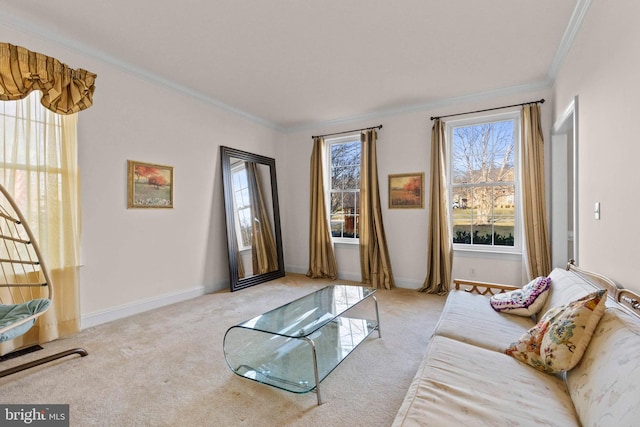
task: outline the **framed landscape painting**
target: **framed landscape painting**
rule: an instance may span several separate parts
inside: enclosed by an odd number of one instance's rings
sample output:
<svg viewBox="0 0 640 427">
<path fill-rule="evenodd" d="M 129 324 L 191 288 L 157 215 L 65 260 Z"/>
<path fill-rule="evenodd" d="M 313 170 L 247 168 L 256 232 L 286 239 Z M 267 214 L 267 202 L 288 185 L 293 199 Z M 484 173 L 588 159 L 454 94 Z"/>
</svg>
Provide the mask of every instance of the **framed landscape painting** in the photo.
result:
<svg viewBox="0 0 640 427">
<path fill-rule="evenodd" d="M 128 160 L 128 208 L 173 208 L 173 167 Z"/>
<path fill-rule="evenodd" d="M 389 208 L 424 208 L 424 173 L 420 173 L 410 173 L 389 175 Z"/>
</svg>

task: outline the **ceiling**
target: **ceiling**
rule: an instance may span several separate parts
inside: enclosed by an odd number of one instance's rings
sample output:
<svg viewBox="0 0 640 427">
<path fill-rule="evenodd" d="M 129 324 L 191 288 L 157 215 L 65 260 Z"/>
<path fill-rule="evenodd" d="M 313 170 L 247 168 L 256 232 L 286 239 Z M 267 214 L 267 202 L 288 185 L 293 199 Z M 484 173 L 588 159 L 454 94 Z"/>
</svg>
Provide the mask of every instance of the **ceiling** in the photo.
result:
<svg viewBox="0 0 640 427">
<path fill-rule="evenodd" d="M 134 0 L 84 1 L 0 0 L 0 23 L 43 37 L 141 76 L 278 129 L 292 130 L 347 120 L 439 106 L 448 101 L 495 93 L 508 93 L 549 87 L 586 11 L 589 0 L 547 0 L 525 1 L 503 0 L 333 0 L 315 1 L 293 0 Z M 68 63 L 75 68 L 83 65 Z"/>
</svg>

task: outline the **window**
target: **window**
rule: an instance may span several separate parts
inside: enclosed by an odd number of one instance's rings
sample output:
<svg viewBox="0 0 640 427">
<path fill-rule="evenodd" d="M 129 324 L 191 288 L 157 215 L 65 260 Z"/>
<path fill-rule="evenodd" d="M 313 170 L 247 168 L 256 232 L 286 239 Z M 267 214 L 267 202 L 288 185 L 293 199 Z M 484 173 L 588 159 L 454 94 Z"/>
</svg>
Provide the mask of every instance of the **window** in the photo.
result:
<svg viewBox="0 0 640 427">
<path fill-rule="evenodd" d="M 1 138 L 0 163 L 2 167 L 2 175 L 0 181 L 9 191 L 25 216 L 32 225 L 32 231 L 38 236 L 39 231 L 36 225 L 40 219 L 49 199 L 62 200 L 62 127 L 61 116 L 50 112 L 40 104 L 41 93 L 34 91 L 21 102 L 13 101 L 0 102 L 0 140 Z"/>
<path fill-rule="evenodd" d="M 233 186 L 233 197 L 234 203 L 236 235 L 238 239 L 238 249 L 242 251 L 251 248 L 252 233 L 251 210 L 251 204 L 247 173 L 244 162 L 239 162 L 231 167 Z"/>
<path fill-rule="evenodd" d="M 450 157 L 449 189 L 450 193 L 453 243 L 456 249 L 474 249 L 519 252 L 520 239 L 518 195 L 519 187 L 517 152 L 519 145 L 519 113 L 509 113 L 494 116 L 447 123 L 447 134 Z"/>
<path fill-rule="evenodd" d="M 358 235 L 360 200 L 360 181 L 361 145 L 360 134 L 327 140 L 328 178 L 327 189 L 330 222 L 332 239 L 336 242 L 354 243 L 358 242 Z"/>
</svg>

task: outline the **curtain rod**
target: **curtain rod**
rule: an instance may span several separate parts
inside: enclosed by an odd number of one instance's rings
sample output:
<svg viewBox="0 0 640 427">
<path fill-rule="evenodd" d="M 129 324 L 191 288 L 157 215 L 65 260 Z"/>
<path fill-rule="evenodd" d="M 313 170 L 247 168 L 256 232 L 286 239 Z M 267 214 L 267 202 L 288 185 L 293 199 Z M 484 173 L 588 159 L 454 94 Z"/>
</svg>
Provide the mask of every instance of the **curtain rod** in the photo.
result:
<svg viewBox="0 0 640 427">
<path fill-rule="evenodd" d="M 455 116 L 476 113 L 489 111 L 508 108 L 512 107 L 528 105 L 529 104 L 544 103 L 546 99 L 539 99 L 541 100 L 529 102 L 499 107 L 485 109 L 467 112 L 451 114 L 447 115 L 439 116 L 433 116 L 429 119 L 432 120 L 440 119 L 442 118 Z"/>
<path fill-rule="evenodd" d="M 349 133 L 359 132 L 360 131 L 376 129 L 380 129 L 384 126 L 381 123 L 381 125 L 370 127 L 340 132 L 332 133 L 321 135 L 312 136 L 312 140 L 319 137 L 323 137 L 337 135 Z"/>
</svg>

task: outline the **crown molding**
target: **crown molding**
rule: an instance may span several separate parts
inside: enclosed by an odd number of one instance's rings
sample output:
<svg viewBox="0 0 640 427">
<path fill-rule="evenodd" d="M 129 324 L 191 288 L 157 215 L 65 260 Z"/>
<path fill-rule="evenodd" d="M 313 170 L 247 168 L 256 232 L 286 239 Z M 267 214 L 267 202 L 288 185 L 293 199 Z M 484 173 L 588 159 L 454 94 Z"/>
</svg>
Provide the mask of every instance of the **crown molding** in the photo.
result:
<svg viewBox="0 0 640 427">
<path fill-rule="evenodd" d="M 568 54 L 590 7 L 592 0 L 577 0 L 573 12 L 550 67 L 544 80 L 526 84 L 459 96 L 436 100 L 430 102 L 406 106 L 345 118 L 297 125 L 285 127 L 284 132 L 289 133 L 310 130 L 344 124 L 352 122 L 377 119 L 407 113 L 424 111 L 478 101 L 506 95 L 516 94 L 540 90 L 551 89 L 555 83 L 555 79 L 562 63 Z"/>
<path fill-rule="evenodd" d="M 52 42 L 71 51 L 97 60 L 149 82 L 175 91 L 244 118 L 261 125 L 279 131 L 286 130 L 278 124 L 254 115 L 235 107 L 231 106 L 216 99 L 203 94 L 193 89 L 161 76 L 148 70 L 129 63 L 100 50 L 87 45 L 79 41 L 68 38 L 56 32 L 49 31 L 32 23 L 18 18 L 4 11 L 0 11 L 0 24 L 5 25 L 19 31 L 36 37 L 47 42 Z"/>
<path fill-rule="evenodd" d="M 349 117 L 319 122 L 313 122 L 285 127 L 283 132 L 290 133 L 313 130 L 327 127 L 371 120 L 417 112 L 422 112 L 461 104 L 465 104 L 499 97 L 551 89 L 553 85 L 553 81 L 546 79 L 541 81 L 486 91 L 445 98 L 437 99 L 429 102 L 397 107 Z"/>
<path fill-rule="evenodd" d="M 586 16 L 588 10 L 591 4 L 592 0 L 577 0 L 576 5 L 573 12 L 567 27 L 564 33 L 553 60 L 548 71 L 547 79 L 554 82 L 561 65 L 568 54 L 579 31 Z"/>
<path fill-rule="evenodd" d="M 77 53 L 93 58 L 144 80 L 175 91 L 244 118 L 260 125 L 288 134 L 308 130 L 312 130 L 359 121 L 370 120 L 410 113 L 430 110 L 502 96 L 548 89 L 552 88 L 561 65 L 567 55 L 584 20 L 592 0 L 578 0 L 550 67 L 544 80 L 515 86 L 435 100 L 428 102 L 391 108 L 369 113 L 325 121 L 313 122 L 289 126 L 285 126 L 257 116 L 222 102 L 212 97 L 204 95 L 200 92 L 125 61 L 75 40 L 65 37 L 58 33 L 47 30 L 0 10 L 0 23 L 48 42 L 52 42 Z"/>
</svg>

